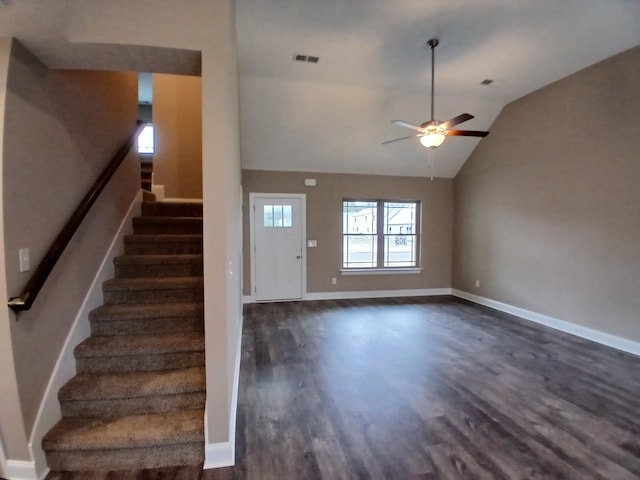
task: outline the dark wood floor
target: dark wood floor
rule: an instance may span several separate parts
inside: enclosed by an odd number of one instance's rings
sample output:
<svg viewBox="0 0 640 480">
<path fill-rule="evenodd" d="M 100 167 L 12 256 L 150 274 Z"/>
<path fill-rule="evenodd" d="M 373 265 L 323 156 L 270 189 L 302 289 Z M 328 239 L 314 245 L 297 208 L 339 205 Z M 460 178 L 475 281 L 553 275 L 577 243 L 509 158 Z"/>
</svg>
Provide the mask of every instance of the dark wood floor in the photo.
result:
<svg viewBox="0 0 640 480">
<path fill-rule="evenodd" d="M 370 301 L 331 301 L 250 305 L 246 307 L 236 439 L 236 467 L 201 472 L 199 467 L 99 474 L 52 473 L 49 480 L 194 479 L 212 480 L 355 479 L 530 479 L 623 480 L 640 478 L 640 359 L 448 296 Z"/>
</svg>

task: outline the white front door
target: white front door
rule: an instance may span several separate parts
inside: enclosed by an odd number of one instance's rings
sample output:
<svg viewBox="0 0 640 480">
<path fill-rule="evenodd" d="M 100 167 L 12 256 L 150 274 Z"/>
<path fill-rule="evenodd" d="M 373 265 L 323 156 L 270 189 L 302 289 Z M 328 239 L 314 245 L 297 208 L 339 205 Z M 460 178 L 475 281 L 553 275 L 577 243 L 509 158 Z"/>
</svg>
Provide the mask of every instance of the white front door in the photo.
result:
<svg viewBox="0 0 640 480">
<path fill-rule="evenodd" d="M 261 196 L 252 193 L 252 203 L 253 217 L 252 222 L 254 247 L 252 251 L 254 280 L 254 298 L 256 301 L 302 299 L 303 271 L 303 199 L 292 196 Z"/>
</svg>

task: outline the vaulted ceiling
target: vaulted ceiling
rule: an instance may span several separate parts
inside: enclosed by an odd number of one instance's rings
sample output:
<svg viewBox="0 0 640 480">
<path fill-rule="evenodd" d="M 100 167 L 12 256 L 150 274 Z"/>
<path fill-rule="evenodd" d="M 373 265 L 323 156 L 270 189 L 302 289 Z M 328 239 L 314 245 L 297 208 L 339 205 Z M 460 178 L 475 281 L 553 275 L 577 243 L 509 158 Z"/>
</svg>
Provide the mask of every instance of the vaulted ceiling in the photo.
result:
<svg viewBox="0 0 640 480">
<path fill-rule="evenodd" d="M 236 0 L 241 97 L 242 155 L 245 168 L 453 177 L 481 140 L 467 137 L 448 137 L 442 146 L 429 152 L 415 138 L 382 146 L 381 142 L 413 133 L 389 122 L 397 118 L 417 125 L 429 119 L 430 52 L 425 42 L 435 36 L 442 42 L 436 49 L 435 118 L 444 121 L 466 111 L 476 117 L 458 128 L 486 130 L 507 103 L 610 56 L 640 44 L 640 2 L 633 0 L 385 0 Z M 291 61 L 295 53 L 320 57 L 317 64 Z M 486 87 L 480 84 L 486 78 L 494 81 Z"/>
<path fill-rule="evenodd" d="M 382 142 L 412 133 L 389 122 L 397 118 L 417 125 L 429 119 L 430 56 L 426 41 L 436 36 L 441 42 L 436 51 L 435 117 L 443 121 L 466 111 L 476 117 L 458 127 L 476 130 L 490 129 L 493 121 L 507 103 L 608 57 L 640 44 L 640 0 L 627 0 L 273 0 L 236 0 L 241 124 L 241 147 L 243 167 L 257 169 L 453 177 L 481 140 L 467 137 L 448 138 L 442 146 L 429 152 L 415 138 L 382 146 Z M 149 46 L 77 44 L 67 35 L 76 10 L 84 5 L 82 0 L 8 0 L 0 3 L 0 36 L 15 36 L 52 68 L 103 68 L 138 65 L 140 70 L 152 69 L 197 75 L 198 52 L 168 49 L 153 51 Z M 292 61 L 295 53 L 320 57 L 317 63 Z M 484 79 L 494 80 L 490 85 L 480 85 Z M 130 0 L 133 15 L 137 3 Z M 179 1 L 173 8 L 183 8 Z"/>
</svg>

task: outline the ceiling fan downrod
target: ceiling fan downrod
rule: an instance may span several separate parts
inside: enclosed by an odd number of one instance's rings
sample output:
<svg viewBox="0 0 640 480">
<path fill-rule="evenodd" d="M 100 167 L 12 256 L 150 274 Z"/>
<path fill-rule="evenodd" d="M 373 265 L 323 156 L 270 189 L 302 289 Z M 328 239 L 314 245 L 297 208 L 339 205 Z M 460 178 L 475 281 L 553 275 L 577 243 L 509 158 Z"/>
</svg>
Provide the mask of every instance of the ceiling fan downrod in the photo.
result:
<svg viewBox="0 0 640 480">
<path fill-rule="evenodd" d="M 433 38 L 428 40 L 427 44 L 431 50 L 431 111 L 431 122 L 435 122 L 434 111 L 434 88 L 435 66 L 435 47 L 439 45 L 439 41 L 437 38 Z"/>
</svg>

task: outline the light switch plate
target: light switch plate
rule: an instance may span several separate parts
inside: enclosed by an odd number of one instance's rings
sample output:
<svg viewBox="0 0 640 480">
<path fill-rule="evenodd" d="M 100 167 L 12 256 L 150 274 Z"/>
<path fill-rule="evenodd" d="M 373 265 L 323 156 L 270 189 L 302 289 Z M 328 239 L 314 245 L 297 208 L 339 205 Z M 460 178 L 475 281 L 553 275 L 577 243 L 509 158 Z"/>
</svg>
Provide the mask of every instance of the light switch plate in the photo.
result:
<svg viewBox="0 0 640 480">
<path fill-rule="evenodd" d="M 21 248 L 23 249 L 19 249 L 19 260 L 20 272 L 25 272 L 30 270 L 30 253 L 28 248 Z"/>
</svg>

